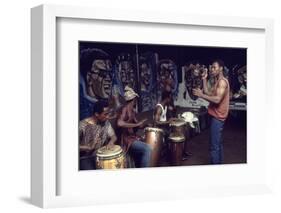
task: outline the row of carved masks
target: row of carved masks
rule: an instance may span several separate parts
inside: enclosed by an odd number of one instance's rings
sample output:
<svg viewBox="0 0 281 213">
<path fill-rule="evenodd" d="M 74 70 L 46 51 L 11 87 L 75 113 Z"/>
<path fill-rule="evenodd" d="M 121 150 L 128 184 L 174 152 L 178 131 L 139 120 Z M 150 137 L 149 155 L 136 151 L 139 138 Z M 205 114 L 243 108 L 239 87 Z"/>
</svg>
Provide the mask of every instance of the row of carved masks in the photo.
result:
<svg viewBox="0 0 281 213">
<path fill-rule="evenodd" d="M 123 92 L 125 86 L 129 86 L 135 90 L 137 90 L 137 79 L 135 58 L 128 53 L 123 53 L 119 54 L 115 62 L 115 68 L 112 64 L 109 54 L 100 49 L 92 48 L 81 50 L 80 59 L 80 72 L 84 73 L 84 75 L 86 82 L 86 89 L 87 95 L 95 99 L 101 98 L 106 99 L 110 97 L 112 92 L 114 74 L 118 85 Z M 158 90 L 162 91 L 167 85 L 173 90 L 175 89 L 177 78 L 176 64 L 171 60 L 167 59 L 158 61 L 158 66 L 154 66 L 151 64 L 156 63 L 145 59 L 139 61 L 140 79 L 140 87 L 141 91 L 148 92 L 154 87 L 155 83 L 152 76 L 155 71 L 152 69 L 157 69 L 157 80 Z M 152 60 L 156 60 L 155 56 Z"/>
</svg>

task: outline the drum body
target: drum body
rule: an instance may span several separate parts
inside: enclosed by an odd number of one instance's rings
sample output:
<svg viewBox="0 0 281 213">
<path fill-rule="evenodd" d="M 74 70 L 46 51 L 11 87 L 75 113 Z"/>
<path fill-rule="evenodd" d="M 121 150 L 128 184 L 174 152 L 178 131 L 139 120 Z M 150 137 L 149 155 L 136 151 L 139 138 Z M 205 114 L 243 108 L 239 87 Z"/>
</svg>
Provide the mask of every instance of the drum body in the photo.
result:
<svg viewBox="0 0 281 213">
<path fill-rule="evenodd" d="M 170 136 L 185 137 L 186 132 L 187 128 L 187 123 L 182 119 L 177 119 L 173 121 L 170 124 L 171 131 Z"/>
<path fill-rule="evenodd" d="M 181 165 L 184 149 L 184 147 L 185 137 L 181 136 L 171 136 L 168 138 L 169 142 L 169 155 L 171 163 L 171 165 L 175 166 L 179 166 Z"/>
<path fill-rule="evenodd" d="M 126 168 L 126 160 L 125 155 L 121 147 L 117 145 L 114 145 L 113 148 L 107 149 L 106 146 L 99 148 L 96 155 L 96 168 L 99 169 L 117 169 Z"/>
<path fill-rule="evenodd" d="M 152 149 L 150 165 L 151 166 L 153 167 L 158 165 L 159 159 L 160 154 L 163 141 L 164 137 L 164 133 L 162 129 L 156 128 L 149 127 L 145 128 L 145 142 L 150 145 Z"/>
</svg>

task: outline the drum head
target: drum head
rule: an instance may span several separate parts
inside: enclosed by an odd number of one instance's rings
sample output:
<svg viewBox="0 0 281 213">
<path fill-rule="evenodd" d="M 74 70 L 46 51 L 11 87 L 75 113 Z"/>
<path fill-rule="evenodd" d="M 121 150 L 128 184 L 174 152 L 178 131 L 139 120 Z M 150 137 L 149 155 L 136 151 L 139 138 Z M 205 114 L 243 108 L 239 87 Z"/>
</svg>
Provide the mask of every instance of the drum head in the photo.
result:
<svg viewBox="0 0 281 213">
<path fill-rule="evenodd" d="M 170 122 L 171 127 L 172 126 L 181 126 L 186 125 L 186 121 L 183 119 L 177 119 Z"/>
<path fill-rule="evenodd" d="M 185 141 L 185 137 L 179 136 L 169 136 L 168 140 L 169 138 L 169 141 L 177 143 L 184 142 Z"/>
<path fill-rule="evenodd" d="M 109 149 L 108 150 L 106 146 L 104 146 L 99 149 L 98 148 L 97 155 L 99 157 L 106 158 L 114 156 L 121 154 L 123 150 L 122 149 L 119 145 L 115 145 L 111 148 Z"/>
<path fill-rule="evenodd" d="M 143 130 L 146 132 L 162 132 L 163 134 L 164 131 L 162 129 L 158 128 L 151 127 L 147 127 Z"/>
</svg>

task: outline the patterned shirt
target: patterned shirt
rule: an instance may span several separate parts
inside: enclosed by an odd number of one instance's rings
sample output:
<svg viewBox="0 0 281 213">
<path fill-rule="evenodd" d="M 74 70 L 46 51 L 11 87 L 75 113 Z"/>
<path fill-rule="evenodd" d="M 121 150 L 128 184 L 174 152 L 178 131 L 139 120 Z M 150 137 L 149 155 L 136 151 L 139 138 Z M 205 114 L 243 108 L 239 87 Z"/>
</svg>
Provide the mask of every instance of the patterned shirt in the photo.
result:
<svg viewBox="0 0 281 213">
<path fill-rule="evenodd" d="M 115 133 L 109 121 L 106 121 L 103 125 L 99 124 L 96 123 L 98 122 L 91 117 L 80 121 L 79 126 L 79 133 L 80 145 L 87 145 L 93 148 L 93 150 L 96 150 L 103 146 L 105 143 L 109 141 L 109 139 L 115 135 Z"/>
</svg>

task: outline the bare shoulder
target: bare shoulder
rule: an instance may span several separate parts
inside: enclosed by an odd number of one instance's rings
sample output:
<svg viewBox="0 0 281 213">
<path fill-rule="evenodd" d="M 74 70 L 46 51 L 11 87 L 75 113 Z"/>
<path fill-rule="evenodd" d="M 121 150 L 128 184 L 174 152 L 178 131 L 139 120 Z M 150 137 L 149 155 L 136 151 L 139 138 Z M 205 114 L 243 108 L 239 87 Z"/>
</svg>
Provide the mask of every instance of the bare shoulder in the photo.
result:
<svg viewBox="0 0 281 213">
<path fill-rule="evenodd" d="M 156 113 L 161 113 L 162 112 L 162 108 L 158 105 L 156 107 Z"/>
<path fill-rule="evenodd" d="M 219 80 L 218 84 L 219 88 L 227 88 L 228 86 L 228 80 L 224 78 L 223 78 Z"/>
<path fill-rule="evenodd" d="M 121 109 L 121 113 L 119 113 L 118 118 L 119 119 L 123 119 L 125 116 L 127 112 L 127 108 L 125 106 Z"/>
</svg>

